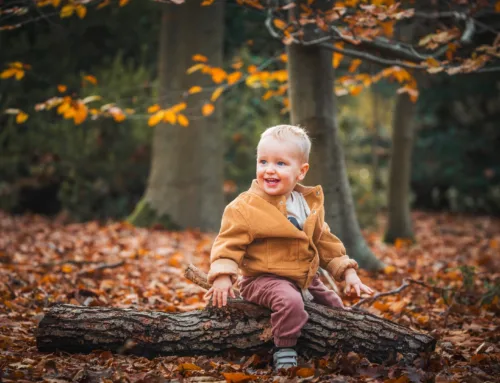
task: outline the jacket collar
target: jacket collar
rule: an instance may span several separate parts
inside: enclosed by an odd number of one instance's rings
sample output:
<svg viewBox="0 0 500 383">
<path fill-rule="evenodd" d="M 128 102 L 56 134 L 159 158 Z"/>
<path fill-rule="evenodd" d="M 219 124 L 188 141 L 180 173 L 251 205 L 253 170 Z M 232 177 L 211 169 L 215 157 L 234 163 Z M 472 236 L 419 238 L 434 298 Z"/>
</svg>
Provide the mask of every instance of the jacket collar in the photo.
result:
<svg viewBox="0 0 500 383">
<path fill-rule="evenodd" d="M 312 187 L 305 186 L 297 183 L 293 191 L 297 191 L 303 194 L 310 207 L 317 204 L 322 205 L 323 203 L 323 194 L 322 187 L 319 185 Z M 282 195 L 280 196 L 273 196 L 266 193 L 261 187 L 256 179 L 253 179 L 249 192 L 255 194 L 277 207 L 280 205 L 286 205 L 286 197 Z"/>
</svg>

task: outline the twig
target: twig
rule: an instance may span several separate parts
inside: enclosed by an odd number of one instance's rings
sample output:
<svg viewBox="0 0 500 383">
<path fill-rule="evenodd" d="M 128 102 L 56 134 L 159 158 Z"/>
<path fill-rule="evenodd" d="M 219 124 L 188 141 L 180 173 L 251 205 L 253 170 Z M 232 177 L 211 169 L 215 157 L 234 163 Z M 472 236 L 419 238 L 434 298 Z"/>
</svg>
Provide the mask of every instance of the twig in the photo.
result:
<svg viewBox="0 0 500 383">
<path fill-rule="evenodd" d="M 79 276 L 92 273 L 98 271 L 105 269 L 111 269 L 119 267 L 125 264 L 125 263 L 123 260 L 118 262 L 110 264 L 103 264 L 95 268 L 88 270 L 82 271 L 77 274 Z"/>
<path fill-rule="evenodd" d="M 396 289 L 387 292 L 374 294 L 374 296 L 362 299 L 351 307 L 356 308 L 365 303 L 371 303 L 379 298 L 384 296 L 395 295 L 399 293 L 405 289 L 412 284 L 416 284 L 430 289 L 436 292 L 441 293 L 445 291 L 453 290 L 450 288 L 441 288 L 434 286 L 429 285 L 422 281 L 415 280 L 410 278 L 405 278 L 402 285 Z"/>
<path fill-rule="evenodd" d="M 340 295 L 340 291 L 337 285 L 333 279 L 327 271 L 322 268 L 320 268 L 322 274 L 328 282 L 334 292 L 338 295 Z"/>
<path fill-rule="evenodd" d="M 186 269 L 184 274 L 185 278 L 189 280 L 204 289 L 208 290 L 212 287 L 207 281 L 207 274 L 195 266 L 191 262 Z M 239 289 L 233 286 L 233 289 L 236 295 L 239 295 Z"/>
</svg>

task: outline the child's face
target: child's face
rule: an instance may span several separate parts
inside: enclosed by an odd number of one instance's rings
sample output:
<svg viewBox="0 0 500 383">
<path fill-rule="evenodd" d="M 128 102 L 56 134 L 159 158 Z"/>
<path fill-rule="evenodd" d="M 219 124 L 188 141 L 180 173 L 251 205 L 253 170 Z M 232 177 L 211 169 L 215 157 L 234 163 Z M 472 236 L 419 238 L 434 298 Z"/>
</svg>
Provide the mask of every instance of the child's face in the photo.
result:
<svg viewBox="0 0 500 383">
<path fill-rule="evenodd" d="M 257 179 L 259 184 L 267 194 L 275 196 L 284 195 L 288 198 L 298 182 L 303 180 L 309 168 L 309 164 L 305 162 L 302 152 L 300 150 L 298 143 L 292 140 L 284 141 L 279 141 L 272 137 L 264 137 L 259 143 L 257 151 L 257 167 L 256 171 Z"/>
</svg>

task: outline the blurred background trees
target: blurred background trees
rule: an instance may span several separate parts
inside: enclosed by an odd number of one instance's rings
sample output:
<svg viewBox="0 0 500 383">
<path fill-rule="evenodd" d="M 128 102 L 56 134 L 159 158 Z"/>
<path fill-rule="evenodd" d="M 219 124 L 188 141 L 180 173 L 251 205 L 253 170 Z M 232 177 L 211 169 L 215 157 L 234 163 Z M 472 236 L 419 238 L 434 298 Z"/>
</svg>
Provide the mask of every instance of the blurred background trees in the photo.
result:
<svg viewBox="0 0 500 383">
<path fill-rule="evenodd" d="M 227 91 L 210 117 L 194 115 L 188 127 L 180 133 L 185 141 L 167 137 L 168 146 L 160 147 L 159 139 L 147 125 L 146 108 L 172 90 L 182 92 L 193 83 L 165 84 L 158 67 L 162 59 L 160 49 L 161 6 L 152 2 L 132 1 L 123 8 L 109 7 L 88 14 L 82 19 L 44 19 L 29 23 L 20 28 L 0 31 L 1 65 L 16 61 L 36 63 L 36 70 L 28 73 L 23 81 L 0 80 L 0 111 L 15 105 L 31 106 L 54 95 L 56 84 L 65 84 L 70 92 L 80 95 L 100 94 L 104 99 L 136 109 L 126 120 L 119 122 L 109 119 L 88 119 L 79 125 L 49 113 L 32 113 L 25 123 L 17 125 L 13 116 L 0 114 L 0 208 L 15 213 L 63 214 L 75 220 L 104 219 L 123 219 L 131 215 L 141 198 L 150 195 L 153 182 L 151 156 L 152 150 L 163 151 L 171 157 L 172 168 L 156 170 L 165 179 L 177 172 L 189 179 L 197 168 L 223 186 L 218 203 L 211 200 L 204 217 L 182 222 L 182 226 L 197 226 L 207 230 L 214 228 L 220 209 L 240 192 L 245 191 L 254 175 L 255 147 L 261 132 L 270 125 L 290 121 L 290 116 L 275 99 L 263 100 L 262 93 L 245 86 L 235 86 Z M 496 125 L 500 108 L 500 85 L 496 72 L 452 76 L 438 74 L 421 84 L 418 103 L 406 105 L 414 109 L 413 127 L 415 132 L 410 180 L 411 190 L 391 199 L 407 198 L 412 208 L 447 210 L 458 212 L 496 214 L 500 213 L 500 163 L 496 152 L 500 144 L 500 134 Z M 390 156 L 393 145 L 393 114 L 399 110 L 404 121 L 409 121 L 410 113 L 399 107 L 405 97 L 396 95 L 397 83 L 382 81 L 358 94 L 339 97 L 334 105 L 340 141 L 345 155 L 347 173 L 359 224 L 363 228 L 375 225 L 377 213 L 387 210 Z M 230 67 L 238 57 L 243 66 L 259 65 L 284 48 L 279 40 L 272 39 L 263 27 L 266 15 L 254 9 L 245 9 L 229 1 L 224 10 L 224 32 L 220 47 L 220 58 L 211 64 Z M 162 68 L 169 68 L 179 56 L 175 40 L 163 60 Z M 344 60 L 335 71 L 336 78 L 347 74 L 352 61 Z M 188 149 L 185 143 L 194 137 L 209 148 L 207 153 L 200 147 Z M 174 221 L 188 209 L 172 198 L 170 210 L 179 208 Z M 178 166 L 186 152 L 197 153 L 188 161 L 189 167 Z M 213 173 L 202 158 L 224 165 Z M 205 119 L 214 126 L 197 130 L 196 125 Z M 192 209 L 202 213 L 201 204 L 190 198 Z M 99 80 L 95 83 L 82 81 L 82 77 L 90 74 Z M 167 201 L 172 194 L 167 188 L 158 200 Z M 210 136 L 221 142 L 220 149 L 209 143 Z M 198 53 L 204 53 L 202 44 L 191 48 Z M 190 53 L 186 50 L 183 63 L 187 63 Z"/>
</svg>

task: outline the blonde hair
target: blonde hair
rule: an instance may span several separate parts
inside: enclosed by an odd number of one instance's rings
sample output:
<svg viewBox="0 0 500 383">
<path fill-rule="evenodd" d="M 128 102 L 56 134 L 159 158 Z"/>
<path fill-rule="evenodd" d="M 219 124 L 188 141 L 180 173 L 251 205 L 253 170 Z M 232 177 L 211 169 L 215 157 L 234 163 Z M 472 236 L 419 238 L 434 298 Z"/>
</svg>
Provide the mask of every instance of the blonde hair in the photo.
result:
<svg viewBox="0 0 500 383">
<path fill-rule="evenodd" d="M 296 141 L 303 155 L 303 157 L 306 162 L 309 160 L 309 156 L 311 147 L 311 142 L 306 130 L 301 127 L 297 126 L 289 125 L 278 125 L 269 128 L 264 131 L 261 135 L 261 140 L 266 137 L 271 137 L 281 141 L 286 141 L 292 139 Z"/>
</svg>

